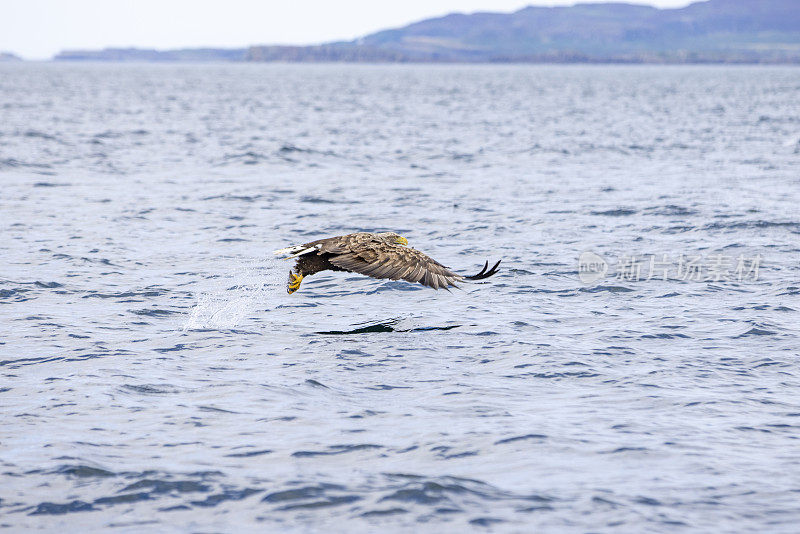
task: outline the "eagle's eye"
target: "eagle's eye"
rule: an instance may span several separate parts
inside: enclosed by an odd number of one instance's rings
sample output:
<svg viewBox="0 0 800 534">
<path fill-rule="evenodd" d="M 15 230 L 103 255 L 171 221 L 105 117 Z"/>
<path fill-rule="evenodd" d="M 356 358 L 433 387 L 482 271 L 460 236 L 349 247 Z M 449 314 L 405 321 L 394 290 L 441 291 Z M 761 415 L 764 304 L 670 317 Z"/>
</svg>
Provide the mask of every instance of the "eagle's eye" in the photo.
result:
<svg viewBox="0 0 800 534">
<path fill-rule="evenodd" d="M 398 244 L 405 245 L 403 246 L 408 246 L 408 240 L 404 237 L 397 235 L 395 237 L 395 242 Z"/>
</svg>

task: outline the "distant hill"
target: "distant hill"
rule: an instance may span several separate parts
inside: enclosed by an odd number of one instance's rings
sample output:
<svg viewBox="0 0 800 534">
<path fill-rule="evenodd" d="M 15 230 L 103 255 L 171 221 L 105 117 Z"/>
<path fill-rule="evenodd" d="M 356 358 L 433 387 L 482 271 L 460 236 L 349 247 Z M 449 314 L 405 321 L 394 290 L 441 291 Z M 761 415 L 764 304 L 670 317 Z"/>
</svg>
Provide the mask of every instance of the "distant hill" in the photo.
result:
<svg viewBox="0 0 800 534">
<path fill-rule="evenodd" d="M 247 56 L 249 60 L 320 61 L 326 60 L 483 62 L 510 61 L 563 62 L 800 62 L 800 0 L 709 0 L 678 9 L 658 9 L 653 7 L 620 3 L 580 4 L 568 7 L 528 7 L 512 13 L 453 14 L 371 34 L 355 41 L 312 47 L 251 47 Z"/>
<path fill-rule="evenodd" d="M 242 61 L 246 58 L 247 49 L 221 49 L 211 48 L 181 49 L 160 51 L 153 49 L 125 48 L 105 48 L 107 49 L 93 51 L 89 50 L 68 50 L 60 52 L 53 59 L 61 61 L 83 61 L 87 60 L 102 61 L 134 61 L 167 62 L 181 61 L 186 62 L 199 61 Z"/>
<path fill-rule="evenodd" d="M 21 58 L 12 53 L 6 52 L 0 52 L 0 62 L 9 61 L 21 61 Z"/>
<path fill-rule="evenodd" d="M 678 9 L 665 9 L 621 3 L 582 4 L 566 7 L 528 7 L 512 13 L 453 14 L 375 33 L 353 41 L 309 46 L 253 46 L 248 49 L 189 49 L 161 51 L 142 49 L 107 49 L 99 51 L 65 51 L 55 56 L 55 60 L 174 61 L 408 62 L 632 62 L 667 63 L 717 62 L 728 63 L 800 63 L 800 0 L 709 0 Z"/>
<path fill-rule="evenodd" d="M 393 51 L 407 56 L 449 61 L 562 60 L 572 58 L 577 60 L 664 61 L 786 61 L 800 59 L 800 0 L 709 0 L 678 9 L 659 9 L 647 6 L 618 3 L 596 4 L 579 4 L 569 7 L 528 7 L 509 14 L 492 13 L 456 14 L 422 21 L 402 28 L 378 32 L 357 41 L 358 45 Z"/>
</svg>

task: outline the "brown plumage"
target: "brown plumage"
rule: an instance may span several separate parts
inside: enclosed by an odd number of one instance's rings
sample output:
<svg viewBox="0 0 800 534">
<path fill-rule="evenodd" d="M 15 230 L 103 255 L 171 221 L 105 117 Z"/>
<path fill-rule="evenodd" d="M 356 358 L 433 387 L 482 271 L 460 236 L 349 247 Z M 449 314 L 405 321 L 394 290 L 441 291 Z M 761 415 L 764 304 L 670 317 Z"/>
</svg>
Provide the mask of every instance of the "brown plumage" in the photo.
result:
<svg viewBox="0 0 800 534">
<path fill-rule="evenodd" d="M 405 280 L 414 283 L 419 283 L 434 289 L 456 287 L 456 282 L 467 280 L 480 280 L 496 274 L 499 261 L 489 270 L 487 262 L 481 272 L 472 276 L 464 276 L 455 273 L 418 250 L 408 247 L 406 239 L 393 232 L 377 233 L 361 232 L 323 239 L 278 250 L 274 254 L 288 254 L 287 259 L 297 257 L 296 265 L 290 273 L 287 292 L 292 293 L 298 289 L 303 277 L 327 270 L 353 272 L 380 279 Z"/>
</svg>

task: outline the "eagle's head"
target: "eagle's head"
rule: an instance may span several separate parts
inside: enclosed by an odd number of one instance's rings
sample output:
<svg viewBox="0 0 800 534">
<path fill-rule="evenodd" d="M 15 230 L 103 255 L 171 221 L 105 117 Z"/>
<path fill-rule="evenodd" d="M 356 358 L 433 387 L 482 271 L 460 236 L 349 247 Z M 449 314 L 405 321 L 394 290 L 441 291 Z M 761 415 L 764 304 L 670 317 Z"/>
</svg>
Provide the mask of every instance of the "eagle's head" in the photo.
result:
<svg viewBox="0 0 800 534">
<path fill-rule="evenodd" d="M 404 246 L 408 246 L 408 241 L 406 238 L 399 235 L 393 232 L 385 232 L 377 234 L 377 235 L 387 242 L 394 244 L 399 244 Z"/>
</svg>

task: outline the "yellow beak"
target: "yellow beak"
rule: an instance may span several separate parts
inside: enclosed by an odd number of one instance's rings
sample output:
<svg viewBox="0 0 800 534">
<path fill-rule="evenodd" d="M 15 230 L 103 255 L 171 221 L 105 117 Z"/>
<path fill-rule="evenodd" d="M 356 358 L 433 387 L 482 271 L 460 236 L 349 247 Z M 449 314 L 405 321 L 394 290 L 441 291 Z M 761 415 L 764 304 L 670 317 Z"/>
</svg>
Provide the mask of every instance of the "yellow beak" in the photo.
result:
<svg viewBox="0 0 800 534">
<path fill-rule="evenodd" d="M 408 246 L 408 241 L 405 237 L 399 236 L 396 240 L 396 242 L 403 245 Z"/>
</svg>

